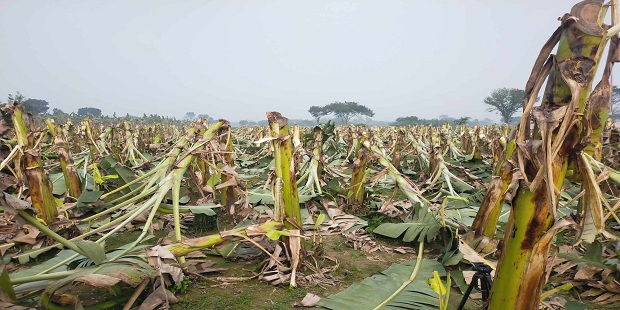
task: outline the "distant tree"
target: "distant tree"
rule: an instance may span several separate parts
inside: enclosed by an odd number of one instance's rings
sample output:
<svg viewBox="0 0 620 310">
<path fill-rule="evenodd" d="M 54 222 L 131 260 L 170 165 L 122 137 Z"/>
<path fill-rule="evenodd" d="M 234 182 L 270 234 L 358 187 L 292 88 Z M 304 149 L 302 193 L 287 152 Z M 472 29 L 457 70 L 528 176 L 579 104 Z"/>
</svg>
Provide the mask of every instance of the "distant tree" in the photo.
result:
<svg viewBox="0 0 620 310">
<path fill-rule="evenodd" d="M 329 111 L 326 110 L 325 107 L 313 106 L 311 106 L 308 111 L 316 120 L 317 124 L 321 123 L 320 122 L 320 118 L 329 114 Z"/>
<path fill-rule="evenodd" d="M 397 118 L 393 125 L 398 126 L 415 125 L 420 124 L 420 119 L 416 116 L 408 116 L 406 117 L 401 117 Z"/>
<path fill-rule="evenodd" d="M 248 120 L 241 120 L 240 122 L 239 120 L 239 125 L 242 126 L 256 126 L 257 124 L 257 122 L 256 121 Z"/>
<path fill-rule="evenodd" d="M 493 125 L 494 123 L 495 122 L 491 119 L 489 118 L 485 118 L 479 122 L 481 126 L 482 125 Z"/>
<path fill-rule="evenodd" d="M 360 105 L 356 102 L 348 102 L 337 102 L 331 103 L 323 107 L 329 114 L 333 114 L 342 121 L 343 124 L 347 124 L 352 117 L 359 115 L 364 115 L 370 117 L 374 117 L 374 112 L 366 106 Z"/>
<path fill-rule="evenodd" d="M 44 114 L 48 111 L 49 107 L 49 103 L 47 101 L 39 99 L 28 99 L 23 102 L 24 110 L 34 115 L 40 114 Z"/>
<path fill-rule="evenodd" d="M 54 108 L 53 107 L 51 116 L 55 121 L 60 122 L 66 122 L 70 117 L 71 116 L 60 109 L 56 108 Z"/>
<path fill-rule="evenodd" d="M 446 119 L 423 119 L 419 118 L 416 116 L 408 116 L 406 117 L 401 117 L 397 118 L 395 122 L 391 123 L 391 125 L 397 126 L 420 125 L 430 125 L 437 126 L 446 123 Z"/>
<path fill-rule="evenodd" d="M 205 119 L 210 123 L 216 122 L 214 121 L 216 120 L 207 114 L 199 114 L 198 113 L 197 118 L 203 118 Z"/>
<path fill-rule="evenodd" d="M 196 114 L 193 112 L 186 112 L 185 117 L 184 115 L 184 119 L 188 120 L 192 120 L 196 119 Z"/>
<path fill-rule="evenodd" d="M 523 108 L 524 90 L 513 88 L 500 88 L 492 91 L 491 95 L 484 99 L 484 103 L 490 106 L 486 110 L 490 112 L 494 111 L 498 112 L 501 116 L 504 123 L 510 123 L 512 115 L 517 111 Z"/>
<path fill-rule="evenodd" d="M 85 107 L 83 108 L 79 108 L 77 112 L 78 115 L 83 116 L 91 116 L 98 117 L 102 115 L 102 111 L 100 109 L 91 107 Z"/>
<path fill-rule="evenodd" d="M 17 90 L 15 95 L 9 94 L 8 95 L 8 100 L 9 102 L 12 101 L 19 103 L 22 103 L 27 99 L 18 91 Z"/>
<path fill-rule="evenodd" d="M 466 125 L 469 121 L 472 118 L 470 117 L 463 117 L 456 119 L 452 122 L 456 125 Z"/>
<path fill-rule="evenodd" d="M 9 102 L 13 101 L 22 104 L 25 111 L 34 115 L 43 114 L 47 112 L 49 108 L 49 104 L 47 101 L 39 99 L 28 99 L 24 96 L 18 91 L 17 91 L 15 95 L 9 94 L 8 99 Z"/>
<path fill-rule="evenodd" d="M 612 87 L 611 106 L 610 114 L 613 119 L 616 120 L 620 119 L 620 87 L 614 86 Z"/>
</svg>

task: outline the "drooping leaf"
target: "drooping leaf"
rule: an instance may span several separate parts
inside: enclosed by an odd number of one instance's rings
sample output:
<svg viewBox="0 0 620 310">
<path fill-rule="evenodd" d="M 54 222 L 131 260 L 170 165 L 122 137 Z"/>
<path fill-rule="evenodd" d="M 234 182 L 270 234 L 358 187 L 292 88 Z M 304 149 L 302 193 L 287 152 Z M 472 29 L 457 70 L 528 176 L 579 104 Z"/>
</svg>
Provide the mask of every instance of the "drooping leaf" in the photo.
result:
<svg viewBox="0 0 620 310">
<path fill-rule="evenodd" d="M 404 234 L 403 239 L 404 242 L 411 242 L 417 240 L 421 240 L 432 241 L 437 235 L 437 233 L 441 227 L 434 215 L 431 211 L 419 208 L 414 217 L 411 221 L 403 223 L 385 223 L 380 225 L 374 229 L 374 233 L 393 238 L 398 238 Z"/>
<path fill-rule="evenodd" d="M 447 232 L 451 235 L 449 240 L 442 250 L 443 255 L 442 256 L 442 264 L 445 266 L 453 266 L 458 264 L 464 257 L 464 253 L 459 250 L 459 240 L 458 235 L 453 230 L 448 227 L 444 228 L 444 232 Z"/>
<path fill-rule="evenodd" d="M 273 230 L 269 230 L 265 235 L 272 240 L 279 240 L 281 236 L 290 236 L 290 233 L 287 231 Z"/>
<path fill-rule="evenodd" d="M 121 259 L 114 262 L 108 262 L 96 267 L 81 268 L 77 270 L 69 276 L 54 281 L 47 286 L 41 298 L 41 304 L 45 307 L 53 307 L 58 304 L 62 305 L 83 306 L 90 306 L 111 301 L 117 302 L 125 300 L 129 298 L 133 292 L 133 288 L 137 287 L 142 281 L 156 277 L 156 272 L 147 264 L 138 265 L 131 262 Z"/>
<path fill-rule="evenodd" d="M 62 172 L 57 172 L 59 173 L 53 173 L 49 174 L 49 179 L 52 181 L 53 187 L 52 193 L 55 195 L 63 195 L 67 190 L 66 184 L 64 178 L 64 176 Z"/>
<path fill-rule="evenodd" d="M 469 226 L 471 226 L 480 207 L 469 206 L 465 206 L 460 208 L 449 208 L 451 209 L 446 208 L 445 214 L 448 218 L 452 218 L 459 222 Z"/>
<path fill-rule="evenodd" d="M 204 214 L 208 216 L 214 216 L 217 214 L 216 213 L 211 206 L 192 206 L 188 207 L 191 213 L 196 214 Z"/>
<path fill-rule="evenodd" d="M 388 310 L 419 309 L 437 309 L 438 302 L 436 293 L 427 285 L 427 280 L 433 277 L 433 271 L 438 271 L 439 276 L 445 276 L 445 271 L 441 263 L 434 260 L 422 259 L 416 277 L 410 282 L 410 278 L 416 265 L 416 261 L 410 261 L 398 264 L 394 264 L 380 274 L 374 275 L 365 279 L 359 283 L 355 283 L 345 290 L 341 292 L 322 299 L 317 304 L 329 309 L 339 310 L 352 309 L 359 310 L 374 309 L 383 302 L 390 300 L 382 309 Z M 400 291 L 396 296 L 392 296 L 396 291 Z M 404 290 L 398 290 L 405 284 Z"/>
<path fill-rule="evenodd" d="M 87 190 L 83 191 L 78 199 L 77 203 L 77 207 L 80 208 L 86 206 L 87 204 L 91 204 L 97 202 L 98 200 L 104 193 L 103 191 L 90 191 Z"/>
<path fill-rule="evenodd" d="M 190 196 L 185 195 L 185 196 L 180 197 L 179 199 L 179 203 L 183 204 L 187 204 L 190 200 Z"/>
<path fill-rule="evenodd" d="M 326 217 L 324 213 L 322 213 L 318 215 L 317 219 L 314 224 L 315 229 L 319 227 L 324 221 Z"/>
<path fill-rule="evenodd" d="M 54 266 L 75 254 L 75 252 L 71 250 L 62 250 L 53 257 L 37 265 L 31 267 L 27 269 L 23 269 L 12 273 L 10 278 L 18 278 L 36 275 Z M 18 258 L 20 263 L 24 264 L 28 262 L 32 258 L 28 255 L 21 254 L 11 257 L 14 258 Z M 66 270 L 67 265 L 62 265 L 54 269 L 50 270 L 50 272 L 55 272 L 62 271 Z"/>
<path fill-rule="evenodd" d="M 97 265 L 103 262 L 106 258 L 105 251 L 102 245 L 88 240 L 79 240 L 74 242 L 88 257 L 90 259 Z"/>
<path fill-rule="evenodd" d="M 199 205 L 189 206 L 179 206 L 179 211 L 182 213 L 190 212 L 194 214 L 203 214 L 209 216 L 215 216 L 217 213 L 213 209 L 217 208 L 221 208 L 221 205 L 217 204 L 210 203 L 210 204 Z M 159 205 L 158 211 L 168 214 L 173 214 L 173 205 L 163 203 Z"/>
<path fill-rule="evenodd" d="M 109 155 L 101 159 L 100 167 L 105 170 L 108 175 L 118 175 L 122 185 L 126 184 L 136 179 L 136 177 L 133 171 L 130 169 L 117 162 L 113 155 Z M 138 189 L 140 186 L 140 184 L 132 184 L 126 192 L 132 191 Z"/>
<path fill-rule="evenodd" d="M 450 276 L 451 278 L 459 289 L 462 294 L 464 294 L 468 287 L 468 286 L 463 275 L 462 271 L 457 270 L 455 271 L 450 272 Z"/>
<path fill-rule="evenodd" d="M 433 277 L 426 282 L 430 285 L 428 286 L 439 295 L 444 295 L 446 292 L 446 288 L 440 278 L 437 272 L 435 270 L 433 273 Z"/>
<path fill-rule="evenodd" d="M 259 203 L 271 205 L 274 203 L 273 197 L 271 191 L 266 189 L 259 188 L 251 191 L 248 191 L 248 195 L 250 203 L 254 205 L 255 204 Z M 304 203 L 308 201 L 317 195 L 309 195 L 299 194 L 299 203 Z"/>
<path fill-rule="evenodd" d="M 11 283 L 6 266 L 3 260 L 0 260 L 0 302 L 10 302 L 15 301 L 16 297 L 13 289 L 13 285 Z"/>
<path fill-rule="evenodd" d="M 594 262 L 601 263 L 603 262 L 603 247 L 601 243 L 599 241 L 595 240 L 594 242 L 589 245 L 585 252 L 583 257 L 585 260 L 589 260 Z"/>
</svg>

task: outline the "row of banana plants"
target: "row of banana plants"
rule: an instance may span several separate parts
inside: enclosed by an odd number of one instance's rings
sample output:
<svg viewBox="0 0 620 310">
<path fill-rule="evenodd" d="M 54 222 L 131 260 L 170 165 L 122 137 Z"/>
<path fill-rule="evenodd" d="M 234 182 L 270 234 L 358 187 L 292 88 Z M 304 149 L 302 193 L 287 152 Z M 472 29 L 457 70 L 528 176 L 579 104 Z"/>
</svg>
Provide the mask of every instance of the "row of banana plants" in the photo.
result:
<svg viewBox="0 0 620 310">
<path fill-rule="evenodd" d="M 616 6 L 603 5 L 601 1 L 586 0 L 573 7 L 541 51 L 527 84 L 520 126 L 421 126 L 395 127 L 337 126 L 329 123 L 311 128 L 300 128 L 275 111 L 267 113 L 268 126 L 231 128 L 225 119 L 212 123 L 202 119 L 182 127 L 166 124 L 136 124 L 123 120 L 111 125 L 85 119 L 78 124 L 48 120 L 38 125 L 16 102 L 2 108 L 0 159 L 1 186 L 0 275 L 2 306 L 37 305 L 52 309 L 67 308 L 105 309 L 123 304 L 126 309 L 140 303 L 145 310 L 164 307 L 177 299 L 173 294 L 187 289 L 187 275 L 209 270 L 202 254 L 208 249 L 221 254 L 224 247 L 251 246 L 266 258 L 259 279 L 277 285 L 311 285 L 313 269 L 306 263 L 327 254 L 320 250 L 321 234 L 336 231 L 351 239 L 366 236 L 395 238 L 417 243 L 417 260 L 397 265 L 338 294 L 321 299 L 317 305 L 332 309 L 359 308 L 358 299 L 369 296 L 367 308 L 447 308 L 449 293 L 441 279 L 465 289 L 465 270 L 473 263 L 485 262 L 496 271 L 487 309 L 535 309 L 541 304 L 552 309 L 563 303 L 546 300 L 567 282 L 574 283 L 571 293 L 606 305 L 620 301 L 617 264 L 619 256 L 613 231 L 618 229 L 619 133 L 607 119 L 611 93 L 611 75 L 616 56 L 617 37 Z M 236 227 L 203 234 L 191 229 L 207 216 L 229 217 Z M 130 243 L 109 248 L 105 242 L 134 229 L 139 233 Z M 437 259 L 423 258 L 425 244 L 440 244 L 442 255 Z M 559 232 L 573 226 L 577 234 L 566 244 L 553 242 L 572 233 Z M 599 62 L 605 63 L 601 81 L 592 88 Z M 156 230 L 170 232 L 168 238 L 155 242 Z M 542 103 L 536 107 L 535 100 L 546 80 Z M 602 24 L 608 10 L 612 11 L 612 26 Z M 543 293 L 546 282 L 558 287 Z M 42 257 L 48 258 L 40 264 L 31 264 Z M 602 53 L 609 42 L 606 61 Z M 549 55 L 557 44 L 556 55 Z"/>
</svg>

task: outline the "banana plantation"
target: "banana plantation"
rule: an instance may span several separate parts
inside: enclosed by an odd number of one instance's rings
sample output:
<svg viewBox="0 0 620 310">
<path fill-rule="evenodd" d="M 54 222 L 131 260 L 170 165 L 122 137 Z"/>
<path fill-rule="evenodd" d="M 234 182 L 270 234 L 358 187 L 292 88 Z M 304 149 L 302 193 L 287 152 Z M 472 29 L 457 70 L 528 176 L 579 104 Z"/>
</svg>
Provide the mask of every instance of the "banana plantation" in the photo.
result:
<svg viewBox="0 0 620 310">
<path fill-rule="evenodd" d="M 104 123 L 96 119 L 60 120 L 32 118 L 16 101 L 3 106 L 0 124 L 0 289 L 0 309 L 289 309 L 303 307 L 318 309 L 620 309 L 620 130 L 608 116 L 611 105 L 613 64 L 620 60 L 618 6 L 587 0 L 573 6 L 542 46 L 526 84 L 519 126 L 409 126 L 375 127 L 360 125 L 335 126 L 331 122 L 313 127 L 299 127 L 277 111 L 266 112 L 267 126 L 232 128 L 226 120 L 212 122 L 202 119 L 183 125 L 118 120 Z"/>
</svg>

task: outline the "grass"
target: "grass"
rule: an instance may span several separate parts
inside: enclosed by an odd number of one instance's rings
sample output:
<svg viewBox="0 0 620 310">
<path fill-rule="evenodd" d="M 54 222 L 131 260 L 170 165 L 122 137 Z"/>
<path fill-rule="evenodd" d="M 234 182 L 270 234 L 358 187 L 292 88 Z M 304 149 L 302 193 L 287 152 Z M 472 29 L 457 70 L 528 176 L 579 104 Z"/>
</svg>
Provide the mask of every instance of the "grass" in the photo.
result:
<svg viewBox="0 0 620 310">
<path fill-rule="evenodd" d="M 324 297 L 342 291 L 354 282 L 358 282 L 369 276 L 381 272 L 394 263 L 412 259 L 413 255 L 396 254 L 384 252 L 376 252 L 369 254 L 356 250 L 347 245 L 345 239 L 340 236 L 327 236 L 324 240 L 324 248 L 326 255 L 336 258 L 340 264 L 334 275 L 338 280 L 333 287 L 322 288 L 317 286 L 292 288 L 287 286 L 273 286 L 265 282 L 254 279 L 218 287 L 217 276 L 209 276 L 209 280 L 201 280 L 195 281 L 187 294 L 178 296 L 181 302 L 173 305 L 172 309 L 202 309 L 267 310 L 292 309 L 295 302 L 300 302 L 308 292 Z M 258 271 L 258 262 L 246 262 L 242 261 L 234 262 L 225 261 L 215 257 L 218 267 L 228 268 L 227 272 L 221 276 L 230 277 L 249 277 Z"/>
<path fill-rule="evenodd" d="M 353 283 L 359 282 L 368 277 L 381 272 L 388 268 L 391 264 L 413 259 L 415 255 L 383 252 L 366 253 L 351 248 L 342 236 L 327 236 L 324 240 L 325 254 L 337 259 L 340 264 L 334 275 L 338 280 L 333 287 L 322 288 L 317 286 L 313 287 L 303 287 L 273 286 L 265 282 L 254 279 L 221 286 L 217 279 L 217 275 L 210 275 L 207 280 L 195 280 L 189 289 L 188 294 L 178 295 L 180 301 L 171 308 L 178 310 L 202 309 L 233 310 L 275 310 L 294 309 L 293 304 L 302 300 L 308 292 L 324 297 L 337 293 L 345 289 Z M 239 261 L 235 262 L 226 261 L 219 258 L 213 258 L 217 263 L 218 267 L 228 268 L 227 272 L 220 276 L 231 277 L 248 277 L 259 271 L 258 262 Z M 457 290 L 453 290 L 450 300 L 450 309 L 456 309 L 462 297 Z M 466 305 L 465 309 L 471 310 L 480 308 L 480 306 L 470 300 Z"/>
</svg>

